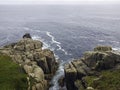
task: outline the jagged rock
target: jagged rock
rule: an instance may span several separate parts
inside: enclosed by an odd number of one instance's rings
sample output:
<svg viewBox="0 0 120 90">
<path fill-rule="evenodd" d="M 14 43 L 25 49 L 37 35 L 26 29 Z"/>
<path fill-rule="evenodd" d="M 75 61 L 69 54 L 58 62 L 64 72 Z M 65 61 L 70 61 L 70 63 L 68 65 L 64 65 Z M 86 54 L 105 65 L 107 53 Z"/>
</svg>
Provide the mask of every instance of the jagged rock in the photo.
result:
<svg viewBox="0 0 120 90">
<path fill-rule="evenodd" d="M 66 86 L 68 90 L 85 90 L 83 89 L 91 90 L 95 90 L 92 88 L 88 87 L 84 78 L 84 77 L 91 76 L 97 76 L 95 75 L 99 76 L 102 71 L 105 70 L 110 70 L 112 69 L 117 70 L 119 69 L 120 61 L 120 53 L 113 51 L 112 52 L 112 48 L 107 46 L 100 46 L 95 48 L 94 47 L 94 51 L 90 51 L 86 52 L 82 58 L 77 60 L 72 61 L 68 64 L 66 64 L 64 68 L 65 74 L 65 78 Z"/>
<path fill-rule="evenodd" d="M 118 64 L 116 63 L 120 61 L 120 55 L 115 53 L 111 51 L 112 52 L 98 52 L 90 51 L 92 52 L 87 52 L 85 55 L 85 60 L 84 61 L 90 68 L 98 70 L 102 70 L 109 69 L 115 67 L 116 64 Z"/>
<path fill-rule="evenodd" d="M 47 83 L 48 82 L 44 81 L 40 83 L 38 83 L 35 85 L 36 89 L 37 90 L 47 90 L 47 85 L 46 87 Z"/>
<path fill-rule="evenodd" d="M 44 87 L 39 83 L 37 84 L 36 85 L 36 90 L 44 90 Z"/>
<path fill-rule="evenodd" d="M 41 58 L 41 59 L 37 61 L 38 65 L 43 69 L 44 73 L 49 74 L 50 72 L 50 70 L 47 63 L 46 58 L 47 57 L 45 57 Z"/>
<path fill-rule="evenodd" d="M 15 55 L 13 55 L 13 57 L 15 61 L 15 62 L 20 63 L 24 62 L 23 61 L 21 55 L 17 54 Z"/>
<path fill-rule="evenodd" d="M 36 86 L 34 86 L 36 85 L 32 86 L 32 90 L 36 90 Z"/>
<path fill-rule="evenodd" d="M 76 90 L 76 88 L 74 84 L 75 79 L 76 81 L 77 75 L 77 71 L 73 65 L 72 64 L 72 63 L 67 64 L 69 65 L 65 65 L 65 76 L 66 86 L 68 90 L 73 90 L 74 87 L 74 90 Z"/>
<path fill-rule="evenodd" d="M 34 54 L 30 53 L 26 55 L 27 58 L 33 61 L 34 59 L 33 55 Z"/>
<path fill-rule="evenodd" d="M 31 35 L 29 33 L 25 33 L 27 34 L 23 35 L 23 38 L 31 38 Z"/>
<path fill-rule="evenodd" d="M 77 71 L 77 76 L 80 80 L 83 76 L 90 74 L 91 72 L 90 68 L 81 60 L 75 60 L 71 62 L 76 69 Z"/>
<path fill-rule="evenodd" d="M 104 51 L 102 52 L 108 51 L 112 51 L 112 47 L 108 46 L 98 46 L 94 48 L 94 51 Z"/>
<path fill-rule="evenodd" d="M 46 56 L 42 53 L 44 52 L 36 52 L 35 54 L 34 52 L 34 57 L 33 55 L 34 59 L 43 70 L 45 74 L 49 74 L 50 72 L 50 67 L 48 65 Z M 51 61 L 51 63 L 52 63 L 52 62 Z"/>
<path fill-rule="evenodd" d="M 44 80 L 44 73 L 42 69 L 36 65 L 33 66 L 34 70 L 33 69 L 34 76 L 36 81 L 39 82 Z"/>
<path fill-rule="evenodd" d="M 67 65 L 65 65 L 65 75 L 66 85 L 68 90 L 73 90 L 73 88 L 76 90 L 77 90 L 77 85 L 76 87 L 77 83 L 76 81 L 76 83 L 74 82 L 78 79 L 82 79 L 82 77 L 87 75 L 91 74 L 91 71 L 89 67 L 81 60 L 75 60 L 73 61 Z"/>
<path fill-rule="evenodd" d="M 29 33 L 28 33 L 23 36 L 23 37 L 24 38 L 19 41 L 20 42 L 13 43 L 9 45 L 7 45 L 2 48 L 0 48 L 0 52 L 4 54 L 6 54 L 11 57 L 12 57 L 12 60 L 17 63 L 21 66 L 22 66 L 25 71 L 28 75 L 28 76 L 33 78 L 34 79 L 32 83 L 34 84 L 31 87 L 32 90 L 47 90 L 49 86 L 49 82 L 53 76 L 53 74 L 55 74 L 56 69 L 57 71 L 57 66 L 58 64 L 55 59 L 54 54 L 53 52 L 48 49 L 43 50 L 42 48 L 43 44 L 43 43 L 37 40 L 33 40 L 30 35 Z M 48 78 L 44 77 L 46 76 L 50 77 Z"/>
<path fill-rule="evenodd" d="M 14 46 L 14 49 L 21 51 L 24 51 L 25 49 L 24 45 L 20 45 L 22 46 Z"/>
<path fill-rule="evenodd" d="M 13 45 L 15 46 L 11 46 L 12 47 L 16 50 L 19 51 L 26 51 L 27 52 L 28 51 L 29 52 L 36 49 L 42 49 L 43 43 L 37 40 L 33 40 L 29 38 L 25 38 L 21 40 L 17 43 Z M 6 48 L 9 48 L 10 46 L 8 47 L 7 45 Z"/>
<path fill-rule="evenodd" d="M 43 45 L 44 44 L 39 41 L 38 43 L 38 40 L 34 40 L 34 48 L 36 49 L 40 49 Z"/>
<path fill-rule="evenodd" d="M 75 86 L 77 89 L 75 90 L 85 90 L 85 88 L 82 83 L 82 81 L 77 79 L 75 82 L 74 80 Z"/>
<path fill-rule="evenodd" d="M 23 66 L 24 69 L 27 74 L 32 73 L 33 69 L 33 67 L 32 66 L 28 66 L 27 64 Z"/>
<path fill-rule="evenodd" d="M 56 70 L 57 63 L 56 62 L 54 55 L 54 53 L 48 49 L 45 49 L 41 52 L 46 56 L 46 60 L 50 71 L 50 73 L 54 73 Z"/>
<path fill-rule="evenodd" d="M 58 81 L 60 87 L 64 87 L 65 83 L 64 84 L 65 80 L 64 76 L 61 76 L 59 80 Z"/>
</svg>

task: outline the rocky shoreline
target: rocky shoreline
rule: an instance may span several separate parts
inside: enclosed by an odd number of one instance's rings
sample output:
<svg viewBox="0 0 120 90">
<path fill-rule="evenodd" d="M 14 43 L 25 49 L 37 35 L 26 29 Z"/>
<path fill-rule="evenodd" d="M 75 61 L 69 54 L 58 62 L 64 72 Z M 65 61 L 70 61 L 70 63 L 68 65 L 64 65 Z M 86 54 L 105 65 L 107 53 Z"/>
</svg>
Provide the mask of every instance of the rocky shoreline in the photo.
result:
<svg viewBox="0 0 120 90">
<path fill-rule="evenodd" d="M 39 41 L 35 40 L 32 39 L 30 35 L 31 34 L 25 34 L 21 40 L 19 42 L 10 44 L 11 45 L 7 45 L 2 48 L 0 48 L 0 52 L 3 56 L 3 54 L 11 57 L 13 61 L 14 62 L 20 65 L 28 76 L 27 75 L 28 85 L 28 90 L 48 90 L 48 89 L 50 86 L 50 81 L 54 75 L 58 67 L 58 62 L 55 58 L 54 54 L 51 50 L 47 49 L 42 49 L 43 45 L 43 43 Z"/>
<path fill-rule="evenodd" d="M 65 71 L 65 80 L 66 86 L 68 90 L 120 90 L 120 81 L 119 83 L 120 77 L 119 79 L 120 71 L 120 53 L 112 50 L 112 48 L 108 46 L 99 46 L 95 48 L 93 49 L 95 50 L 91 51 L 85 52 L 84 56 L 80 59 L 76 60 L 73 61 L 68 64 L 66 64 L 64 69 Z"/>
<path fill-rule="evenodd" d="M 59 80 L 58 82 L 61 88 L 60 90 L 62 90 L 62 87 L 66 87 L 67 89 L 68 90 L 120 90 L 120 77 L 119 79 L 120 73 L 120 53 L 113 50 L 112 51 L 112 47 L 106 46 L 98 46 L 92 51 L 87 51 L 82 58 L 74 60 L 66 64 L 65 64 L 64 68 L 65 76 L 62 76 Z M 10 44 L 0 48 L 0 55 L 6 55 L 11 57 L 13 62 L 17 63 L 23 70 L 27 75 L 27 90 L 49 90 L 50 86 L 51 86 L 50 82 L 58 68 L 59 64 L 55 57 L 53 52 L 49 49 L 42 49 L 43 45 L 43 43 L 37 40 L 33 40 L 30 35 L 31 34 L 25 34 L 21 40 L 15 43 Z"/>
</svg>

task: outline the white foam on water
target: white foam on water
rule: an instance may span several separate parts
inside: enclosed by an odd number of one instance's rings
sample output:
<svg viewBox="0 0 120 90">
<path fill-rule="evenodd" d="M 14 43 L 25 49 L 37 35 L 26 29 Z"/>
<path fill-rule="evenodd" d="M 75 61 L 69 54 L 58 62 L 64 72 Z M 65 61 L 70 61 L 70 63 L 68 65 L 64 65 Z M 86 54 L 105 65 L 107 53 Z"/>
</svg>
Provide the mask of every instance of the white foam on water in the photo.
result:
<svg viewBox="0 0 120 90">
<path fill-rule="evenodd" d="M 97 40 L 100 42 L 105 42 L 105 40 Z"/>
<path fill-rule="evenodd" d="M 52 88 L 51 86 L 49 90 L 59 90 L 60 88 L 59 83 L 58 85 L 58 80 L 62 77 L 60 76 L 64 76 L 64 66 L 65 62 L 62 60 L 60 60 L 60 64 L 58 70 L 57 69 L 56 73 L 51 82 L 51 84 L 53 84 Z M 68 51 L 66 51 L 61 47 L 61 43 L 55 40 L 55 38 L 50 32 L 46 32 L 46 35 L 50 37 L 52 42 L 52 43 L 57 44 L 55 45 L 59 48 L 57 50 L 64 52 L 65 55 L 70 55 L 66 52 Z M 43 46 L 44 48 L 48 48 L 54 51 L 55 49 L 56 48 L 52 48 L 50 44 L 49 46 L 44 40 L 45 39 L 40 38 L 42 37 L 36 36 L 31 37 L 35 40 L 39 40 L 43 42 Z M 56 59 L 59 59 L 59 56 L 54 53 Z"/>
<path fill-rule="evenodd" d="M 7 41 L 7 39 L 3 39 L 5 40 L 0 41 L 0 44 L 6 43 Z"/>
<path fill-rule="evenodd" d="M 25 27 L 22 29 L 29 31 L 27 30 L 32 30 L 30 28 L 26 27 Z"/>
<path fill-rule="evenodd" d="M 1 43 L 2 45 L 10 41 L 9 37 L 10 38 L 9 34 L 4 40 L 0 41 L 0 45 Z"/>
<path fill-rule="evenodd" d="M 59 67 L 56 73 L 51 82 L 51 84 L 53 84 L 52 88 L 51 86 L 49 90 L 60 90 L 61 87 L 59 86 L 58 81 L 63 75 L 64 77 L 64 66 L 65 62 L 61 60 Z M 57 44 L 55 45 L 59 48 L 57 50 L 64 52 L 65 55 L 69 55 L 67 51 L 64 51 L 66 50 L 61 47 L 61 43 L 55 40 L 55 38 L 50 32 L 46 32 L 46 35 L 50 37 L 52 41 L 52 43 Z"/>
<path fill-rule="evenodd" d="M 61 61 L 61 62 L 57 71 L 54 77 L 51 82 L 53 85 L 53 86 L 48 89 L 51 90 L 67 90 L 66 87 L 60 87 L 58 81 L 63 75 L 63 78 L 65 74 L 64 73 L 64 66 L 66 63 L 70 63 L 70 60 L 74 60 L 72 57 L 71 59 L 66 61 L 66 62 L 62 60 Z"/>
<path fill-rule="evenodd" d="M 22 28 L 26 31 L 32 32 L 36 32 L 41 33 L 46 31 L 37 30 L 39 29 L 34 29 L 34 30 L 28 27 L 24 27 Z"/>
<path fill-rule="evenodd" d="M 42 42 L 43 42 L 43 48 L 41 49 L 45 49 L 50 48 L 50 45 L 45 42 L 44 39 L 40 38 L 42 37 L 36 36 L 32 36 L 33 41 L 34 40 L 38 40 Z"/>
<path fill-rule="evenodd" d="M 116 41 L 110 41 L 110 42 L 119 44 L 120 42 Z"/>
<path fill-rule="evenodd" d="M 68 52 L 63 49 L 62 48 L 58 43 L 57 45 L 58 49 L 56 50 L 60 50 L 64 52 L 66 56 L 67 54 L 68 56 Z"/>
<path fill-rule="evenodd" d="M 56 50 L 54 48 L 50 48 L 50 45 L 45 42 L 44 39 L 40 38 L 42 37 L 36 36 L 32 36 L 33 41 L 34 40 L 38 40 L 42 42 L 43 42 L 43 48 L 41 49 L 48 49 L 48 48 L 53 51 Z M 58 59 L 59 59 L 59 56 L 54 53 L 55 58 Z"/>
<path fill-rule="evenodd" d="M 34 30 L 37 32 L 42 32 L 39 30 Z"/>
<path fill-rule="evenodd" d="M 113 51 L 120 51 L 120 48 L 116 47 L 111 49 L 115 50 Z"/>
<path fill-rule="evenodd" d="M 52 36 L 50 32 L 46 32 L 46 34 L 50 37 L 51 37 L 53 43 L 60 44 L 62 44 L 60 42 L 56 41 L 53 35 Z"/>
<path fill-rule="evenodd" d="M 58 80 L 62 77 L 60 76 L 64 76 L 64 63 L 62 62 L 59 67 L 56 73 L 56 74 L 52 80 L 51 83 L 54 84 L 51 88 L 48 89 L 50 90 L 59 90 L 60 88 L 58 82 Z"/>
<path fill-rule="evenodd" d="M 116 48 L 112 48 L 113 52 L 120 55 L 120 48 L 118 47 L 114 47 Z"/>
<path fill-rule="evenodd" d="M 83 36 L 78 36 L 81 38 L 83 38 L 86 39 L 90 37 Z M 76 36 L 76 38 L 77 38 L 77 37 Z"/>
<path fill-rule="evenodd" d="M 46 33 L 51 39 L 53 44 L 54 43 L 57 45 L 58 49 L 56 50 L 60 50 L 64 52 L 66 56 L 67 54 L 68 56 L 68 52 L 64 50 L 66 49 L 63 49 L 60 45 L 62 44 L 60 42 L 56 41 L 54 36 L 53 35 L 52 36 L 50 32 L 46 32 Z"/>
</svg>

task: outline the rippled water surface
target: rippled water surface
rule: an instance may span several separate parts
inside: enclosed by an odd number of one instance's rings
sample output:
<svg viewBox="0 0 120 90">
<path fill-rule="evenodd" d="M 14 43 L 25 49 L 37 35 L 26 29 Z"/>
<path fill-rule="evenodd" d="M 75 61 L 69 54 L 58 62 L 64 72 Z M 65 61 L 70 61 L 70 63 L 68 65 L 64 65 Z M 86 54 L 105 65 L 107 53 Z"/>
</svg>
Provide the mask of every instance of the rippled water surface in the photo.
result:
<svg viewBox="0 0 120 90">
<path fill-rule="evenodd" d="M 55 52 L 56 58 L 60 58 L 61 62 L 59 69 L 52 81 L 55 85 L 49 90 L 58 90 L 58 85 L 57 80 L 58 80 L 60 76 L 64 75 L 63 66 L 65 62 L 71 60 L 71 59 L 81 57 L 84 51 L 91 50 L 97 45 L 109 45 L 115 48 L 120 48 L 120 5 L 108 5 L 106 6 L 102 5 L 98 6 L 92 5 L 94 6 L 88 5 L 75 5 L 77 6 L 71 5 L 43 5 L 39 6 L 39 5 L 35 6 L 33 5 L 21 6 L 17 6 L 7 5 L 5 6 L 0 6 L 0 46 L 1 46 L 17 41 L 21 38 L 23 34 L 27 32 L 32 34 L 33 39 L 41 40 L 44 44 L 44 48 L 49 48 Z"/>
</svg>

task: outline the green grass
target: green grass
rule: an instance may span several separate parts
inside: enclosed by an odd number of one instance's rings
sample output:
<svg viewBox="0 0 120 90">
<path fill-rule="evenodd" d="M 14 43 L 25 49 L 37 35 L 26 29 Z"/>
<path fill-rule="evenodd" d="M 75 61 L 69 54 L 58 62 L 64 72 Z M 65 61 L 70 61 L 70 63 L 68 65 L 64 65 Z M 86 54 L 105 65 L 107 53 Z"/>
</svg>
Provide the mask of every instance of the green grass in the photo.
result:
<svg viewBox="0 0 120 90">
<path fill-rule="evenodd" d="M 90 86 L 96 89 L 97 90 L 120 90 L 120 70 L 116 70 L 114 71 L 102 71 L 101 74 L 101 78 L 100 79 L 95 81 L 95 79 L 99 78 L 95 76 L 89 76 L 85 77 L 86 82 L 87 80 L 88 86 Z"/>
<path fill-rule="evenodd" d="M 27 84 L 27 79 L 26 78 L 27 76 L 19 65 L 13 62 L 12 61 L 10 57 L 5 55 L 0 55 L 0 90 L 27 90 L 28 85 Z"/>
</svg>

